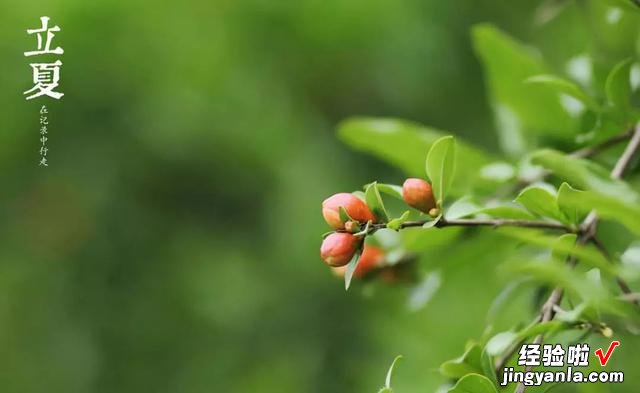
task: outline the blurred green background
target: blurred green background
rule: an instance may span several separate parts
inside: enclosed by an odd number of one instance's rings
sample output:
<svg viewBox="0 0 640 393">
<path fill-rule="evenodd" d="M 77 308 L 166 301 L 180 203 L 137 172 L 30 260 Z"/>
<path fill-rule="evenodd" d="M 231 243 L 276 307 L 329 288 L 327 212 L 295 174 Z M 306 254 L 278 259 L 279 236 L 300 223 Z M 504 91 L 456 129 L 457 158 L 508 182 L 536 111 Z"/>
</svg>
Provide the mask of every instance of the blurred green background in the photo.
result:
<svg viewBox="0 0 640 393">
<path fill-rule="evenodd" d="M 537 47 L 561 74 L 568 58 L 590 52 L 607 67 L 638 49 L 638 40 L 614 30 L 620 26 L 605 23 L 605 5 L 592 7 L 581 0 L 559 9 L 557 17 L 545 21 L 555 2 L 482 0 L 436 1 L 345 0 L 283 1 L 188 1 L 169 3 L 142 1 L 0 1 L 2 71 L 0 75 L 0 361 L 0 391 L 10 393 L 50 392 L 373 392 L 383 384 L 385 371 L 396 354 L 405 355 L 393 382 L 399 392 L 433 392 L 443 381 L 437 365 L 462 353 L 466 339 L 481 336 L 487 309 L 503 282 L 492 269 L 503 248 L 490 233 L 470 247 L 434 247 L 421 263 L 442 265 L 443 286 L 426 308 L 411 313 L 406 306 L 407 288 L 385 286 L 368 295 L 357 286 L 347 293 L 319 258 L 320 234 L 328 230 L 320 214 L 320 202 L 334 192 L 354 190 L 372 179 L 400 183 L 404 174 L 364 154 L 353 152 L 335 137 L 336 124 L 352 115 L 403 117 L 453 132 L 489 152 L 500 151 L 480 65 L 473 52 L 469 31 L 476 22 L 488 22 Z M 63 28 L 53 42 L 65 49 L 61 74 L 63 99 L 25 101 L 21 93 L 31 87 L 30 61 L 21 54 L 36 44 L 24 30 L 37 27 L 43 14 Z M 50 107 L 49 168 L 38 168 L 38 110 L 44 102 Z M 638 354 L 628 352 L 618 361 L 630 371 L 639 364 Z M 520 320 L 529 310 L 516 308 L 504 320 Z M 636 391 L 631 384 L 618 391 Z"/>
</svg>

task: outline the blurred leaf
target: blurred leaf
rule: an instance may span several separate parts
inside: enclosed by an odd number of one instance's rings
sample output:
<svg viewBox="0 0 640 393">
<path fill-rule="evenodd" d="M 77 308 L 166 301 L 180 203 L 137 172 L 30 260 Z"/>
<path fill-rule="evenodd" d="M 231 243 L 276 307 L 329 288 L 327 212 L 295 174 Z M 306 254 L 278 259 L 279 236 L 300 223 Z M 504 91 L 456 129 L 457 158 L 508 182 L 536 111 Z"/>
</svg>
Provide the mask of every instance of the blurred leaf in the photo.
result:
<svg viewBox="0 0 640 393">
<path fill-rule="evenodd" d="M 450 378 L 460 378 L 469 373 L 482 373 L 481 354 L 481 349 L 478 344 L 474 344 L 467 349 L 463 355 L 455 359 L 444 362 L 440 367 L 440 373 L 444 376 Z"/>
<path fill-rule="evenodd" d="M 463 377 L 457 382 L 455 386 L 448 391 L 450 393 L 499 393 L 491 380 L 484 376 L 479 374 L 468 374 Z"/>
<path fill-rule="evenodd" d="M 605 90 L 608 102 L 613 106 L 624 112 L 628 112 L 630 108 L 631 87 L 630 82 L 630 73 L 632 61 L 630 58 L 619 63 L 615 66 L 607 77 L 605 85 Z"/>
<path fill-rule="evenodd" d="M 568 186 L 562 187 L 562 195 L 563 205 L 580 211 L 588 211 L 593 209 L 602 217 L 615 220 L 622 224 L 631 231 L 640 237 L 640 206 L 636 203 L 631 203 L 608 195 L 604 195 L 594 191 L 578 191 Z"/>
<path fill-rule="evenodd" d="M 345 272 L 344 278 L 345 282 L 345 290 L 348 290 L 355 271 L 357 267 L 360 257 L 362 254 L 362 243 L 350 261 L 347 265 Z"/>
<path fill-rule="evenodd" d="M 551 250 L 551 255 L 554 260 L 558 262 L 565 262 L 571 254 L 576 245 L 577 235 L 568 233 L 560 236 L 556 241 Z"/>
<path fill-rule="evenodd" d="M 411 289 L 408 300 L 408 307 L 410 311 L 417 311 L 423 308 L 430 300 L 440 287 L 441 283 L 441 275 L 437 270 L 424 275 L 423 279 L 415 287 Z"/>
<path fill-rule="evenodd" d="M 517 340 L 518 336 L 515 332 L 511 331 L 507 331 L 496 334 L 492 337 L 488 341 L 485 347 L 485 351 L 490 355 L 494 356 L 498 355 L 502 353 L 511 345 Z"/>
<path fill-rule="evenodd" d="M 539 135 L 549 135 L 556 138 L 572 139 L 576 123 L 562 106 L 557 93 L 539 84 L 529 84 L 523 83 L 527 78 L 548 73 L 548 69 L 534 51 L 518 42 L 492 25 L 482 24 L 473 27 L 472 32 L 473 46 L 484 67 L 485 77 L 490 93 L 490 99 L 497 122 L 499 137 L 503 150 L 510 154 L 524 153 L 528 145 L 533 144 Z"/>
<path fill-rule="evenodd" d="M 609 263 L 600 252 L 593 248 L 565 242 L 559 242 L 556 236 L 544 234 L 542 231 L 520 228 L 505 228 L 497 230 L 506 236 L 517 239 L 530 244 L 538 246 L 545 249 L 555 249 L 557 253 L 561 252 L 570 253 L 578 258 L 582 264 L 598 268 L 610 275 L 615 275 L 617 272 L 616 267 Z"/>
<path fill-rule="evenodd" d="M 470 196 L 465 196 L 460 198 L 451 204 L 446 210 L 445 214 L 445 218 L 450 219 L 456 219 L 461 218 L 472 215 L 479 211 L 480 207 L 476 204 L 472 202 Z"/>
<path fill-rule="evenodd" d="M 525 210 L 520 208 L 509 206 L 496 206 L 482 209 L 476 212 L 478 214 L 486 214 L 494 218 L 519 219 L 535 219 L 535 216 L 534 216 Z"/>
<path fill-rule="evenodd" d="M 529 187 L 520 192 L 520 194 L 516 197 L 515 201 L 523 205 L 530 212 L 541 217 L 551 218 L 560 221 L 565 221 L 565 219 L 561 213 L 557 205 L 556 197 L 544 189 L 537 187 Z"/>
<path fill-rule="evenodd" d="M 597 111 L 600 109 L 598 103 L 590 96 L 578 85 L 568 80 L 553 75 L 543 74 L 531 77 L 525 80 L 526 83 L 539 84 L 550 88 L 557 92 L 566 94 L 578 100 L 592 110 Z"/>
<path fill-rule="evenodd" d="M 426 162 L 426 172 L 432 184 L 434 196 L 437 204 L 441 209 L 445 198 L 452 184 L 455 171 L 455 160 L 456 150 L 455 141 L 452 136 L 445 136 L 433 143 L 427 155 Z"/>
<path fill-rule="evenodd" d="M 481 360 L 483 373 L 486 377 L 490 379 L 494 386 L 498 386 L 498 382 L 497 380 L 493 358 L 487 351 L 486 348 L 482 351 Z"/>
<path fill-rule="evenodd" d="M 436 140 L 447 133 L 410 122 L 395 119 L 375 118 L 353 118 L 339 124 L 338 135 L 341 140 L 354 148 L 371 154 L 399 168 L 411 176 L 418 177 L 424 177 L 424 166 L 425 154 Z M 452 194 L 460 195 L 468 191 L 479 178 L 478 170 L 490 161 L 487 155 L 475 148 L 458 140 L 457 146 L 460 153 L 456 155 L 456 170 L 460 178 L 464 178 L 466 182 L 459 182 L 453 186 Z"/>
<path fill-rule="evenodd" d="M 575 206 L 567 204 L 566 200 L 565 200 L 567 192 L 574 190 L 567 182 L 563 182 L 559 188 L 557 198 L 557 203 L 558 207 L 567 219 L 569 223 L 574 225 L 578 225 L 582 213 L 586 213 L 589 211 L 581 211 Z"/>
<path fill-rule="evenodd" d="M 365 191 L 365 196 L 366 202 L 368 206 L 378 221 L 386 223 L 389 219 L 380 194 L 378 190 L 377 183 L 375 182 L 369 185 Z"/>
<path fill-rule="evenodd" d="M 552 172 L 554 175 L 576 187 L 597 191 L 601 193 L 617 197 L 627 201 L 638 201 L 637 195 L 625 182 L 615 179 L 611 179 L 608 171 L 593 162 L 568 156 L 558 151 L 546 149 L 536 151 L 532 154 L 531 159 L 532 163 L 542 166 Z"/>
</svg>

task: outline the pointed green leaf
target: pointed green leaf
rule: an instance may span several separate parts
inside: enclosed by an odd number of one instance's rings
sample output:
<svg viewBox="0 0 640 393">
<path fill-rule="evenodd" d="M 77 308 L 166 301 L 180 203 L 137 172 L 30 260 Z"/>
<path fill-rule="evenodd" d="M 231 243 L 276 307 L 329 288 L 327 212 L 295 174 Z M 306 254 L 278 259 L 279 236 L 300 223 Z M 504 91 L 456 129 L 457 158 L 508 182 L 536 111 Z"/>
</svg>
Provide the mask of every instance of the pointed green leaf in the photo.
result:
<svg viewBox="0 0 640 393">
<path fill-rule="evenodd" d="M 481 356 L 481 350 L 479 344 L 473 344 L 466 350 L 464 354 L 457 358 L 442 363 L 439 370 L 442 375 L 449 378 L 459 378 L 470 373 L 482 373 Z"/>
<path fill-rule="evenodd" d="M 368 206 L 371 210 L 375 217 L 381 222 L 385 222 L 385 223 L 389 220 L 388 215 L 385 208 L 376 182 L 374 182 L 367 187 L 365 191 L 365 199 Z"/>
<path fill-rule="evenodd" d="M 447 136 L 439 139 L 433 144 L 427 155 L 426 164 L 426 171 L 427 175 L 431 181 L 434 193 L 438 205 L 440 208 L 452 183 L 455 170 L 455 139 L 451 136 Z"/>
<path fill-rule="evenodd" d="M 628 111 L 630 108 L 631 86 L 630 77 L 630 73 L 632 62 L 630 58 L 619 63 L 615 66 L 607 77 L 605 84 L 605 92 L 609 103 L 613 106 L 623 111 Z"/>
<path fill-rule="evenodd" d="M 360 258 L 362 254 L 362 244 L 357 250 L 350 261 L 347 265 L 345 272 L 344 278 L 345 282 L 345 290 L 348 290 L 355 271 L 357 267 Z"/>
<path fill-rule="evenodd" d="M 388 370 L 385 380 L 385 388 L 390 389 L 391 389 L 391 380 L 393 371 L 396 364 L 401 358 L 402 360 L 402 355 L 397 355 L 399 356 L 396 356 Z"/>
<path fill-rule="evenodd" d="M 551 250 L 551 254 L 553 259 L 558 262 L 565 262 L 575 248 L 576 244 L 577 236 L 576 234 L 564 234 L 559 236 Z"/>
<path fill-rule="evenodd" d="M 550 193 L 545 189 L 537 187 L 530 187 L 523 190 L 517 197 L 515 201 L 523 205 L 530 212 L 540 217 L 554 219 L 563 222 L 564 218 L 559 209 L 557 203 L 556 196 Z"/>
</svg>

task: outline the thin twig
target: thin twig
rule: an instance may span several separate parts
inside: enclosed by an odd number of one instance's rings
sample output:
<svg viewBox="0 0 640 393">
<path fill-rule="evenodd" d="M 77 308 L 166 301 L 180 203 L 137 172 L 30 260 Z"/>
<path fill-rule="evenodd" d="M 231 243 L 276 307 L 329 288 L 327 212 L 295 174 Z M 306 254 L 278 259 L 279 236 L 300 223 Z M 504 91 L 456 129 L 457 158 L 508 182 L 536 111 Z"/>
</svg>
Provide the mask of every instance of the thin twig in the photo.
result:
<svg viewBox="0 0 640 393">
<path fill-rule="evenodd" d="M 557 222 L 540 220 L 500 219 L 448 219 L 442 218 L 432 226 L 440 228 L 456 226 L 467 227 L 485 226 L 496 227 L 502 227 L 506 226 L 511 227 L 538 228 L 545 229 L 559 230 L 572 233 L 579 233 L 579 229 L 573 228 Z M 414 227 L 421 227 L 432 220 L 420 220 L 418 221 L 408 221 L 401 224 L 399 229 Z M 371 225 L 370 234 L 380 229 L 387 228 L 385 223 Z"/>
</svg>

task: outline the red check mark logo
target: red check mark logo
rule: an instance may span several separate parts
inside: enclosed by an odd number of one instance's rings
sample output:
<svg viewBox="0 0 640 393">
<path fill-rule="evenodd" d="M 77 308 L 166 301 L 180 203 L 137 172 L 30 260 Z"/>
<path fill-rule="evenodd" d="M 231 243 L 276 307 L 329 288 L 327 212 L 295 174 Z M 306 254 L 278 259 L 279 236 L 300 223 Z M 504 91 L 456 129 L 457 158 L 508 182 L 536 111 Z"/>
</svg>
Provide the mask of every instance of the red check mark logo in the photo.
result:
<svg viewBox="0 0 640 393">
<path fill-rule="evenodd" d="M 595 352 L 595 356 L 596 354 L 598 358 L 601 365 L 601 366 L 605 366 L 607 363 L 615 348 L 620 345 L 620 341 L 613 341 L 610 345 L 606 353 L 603 356 L 603 352 L 601 348 L 598 348 Z"/>
</svg>

